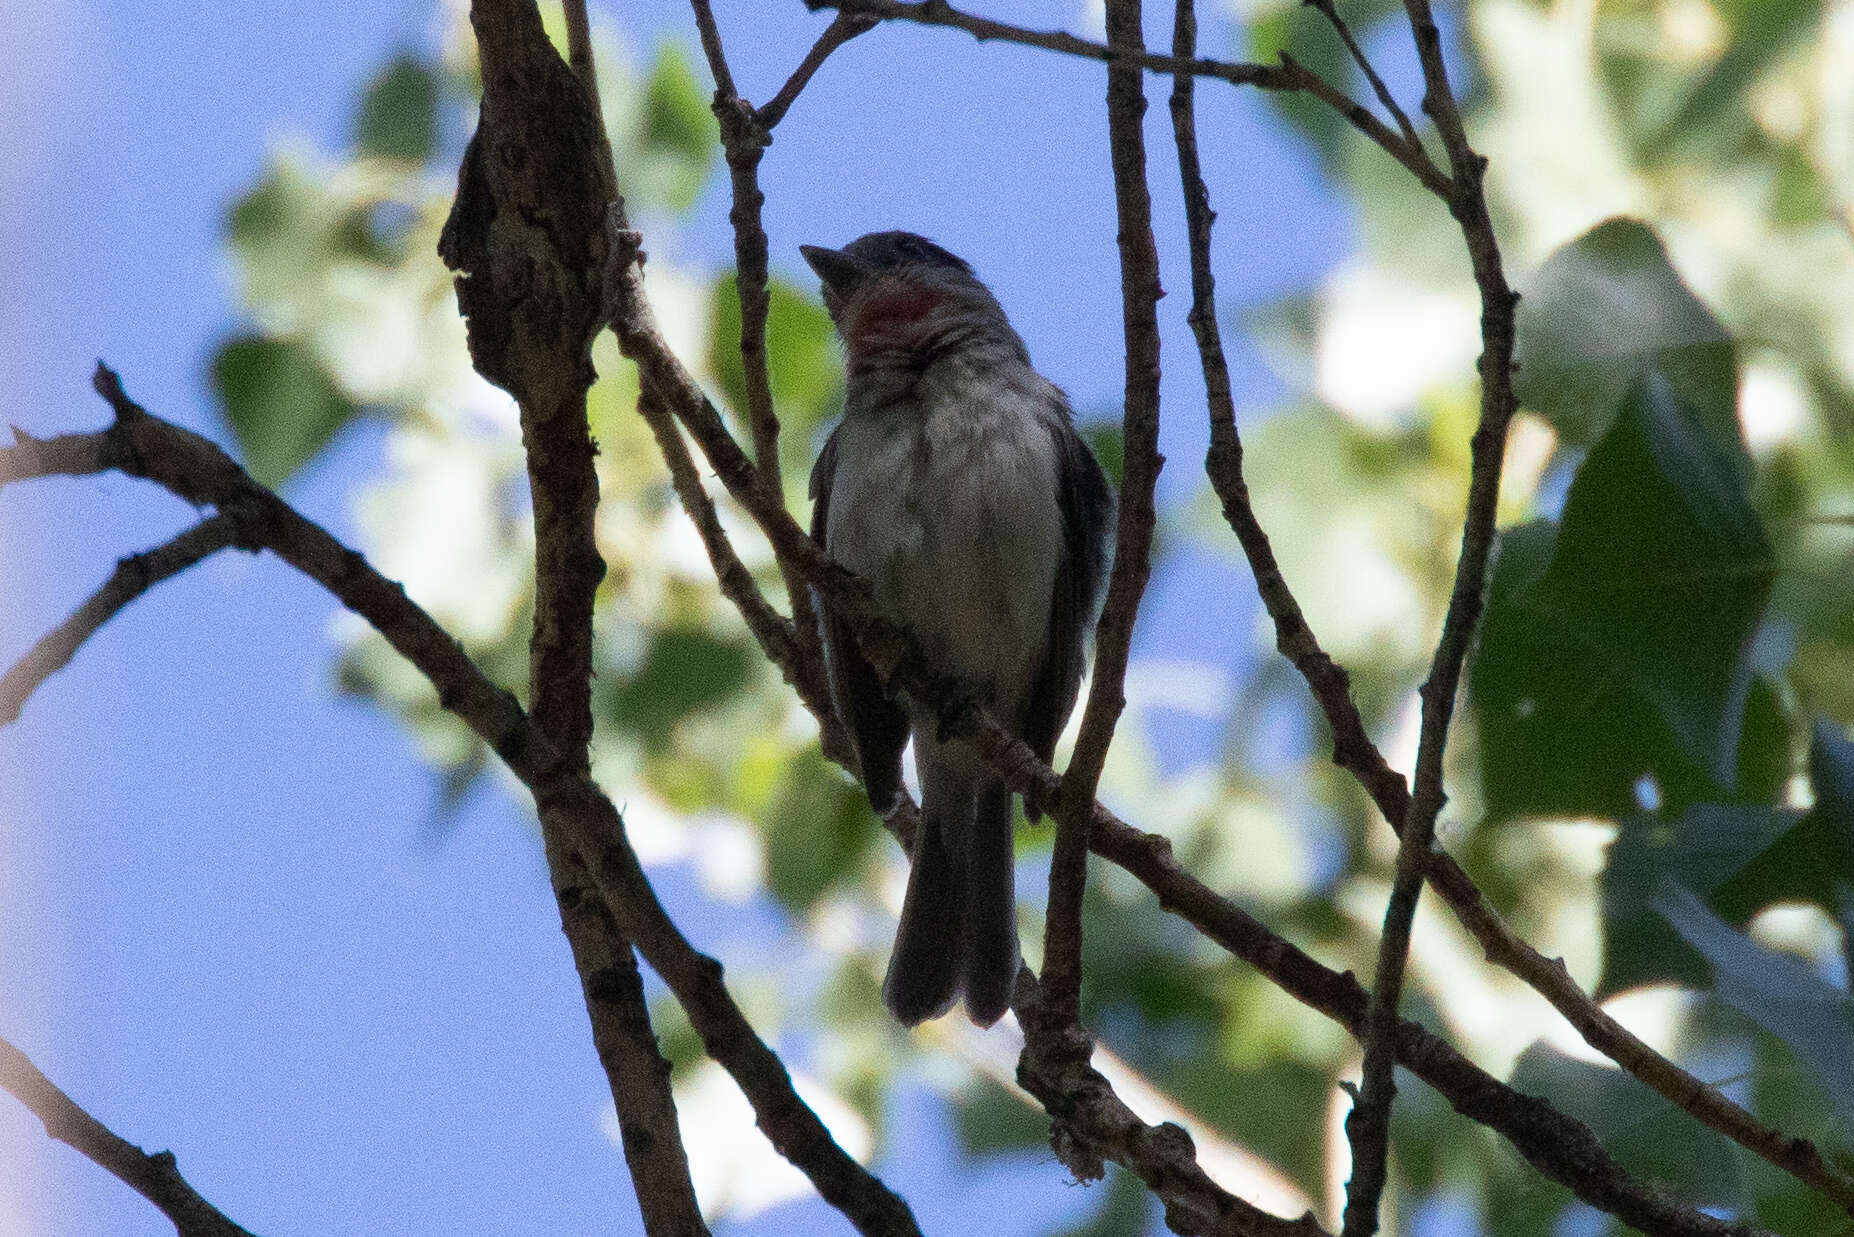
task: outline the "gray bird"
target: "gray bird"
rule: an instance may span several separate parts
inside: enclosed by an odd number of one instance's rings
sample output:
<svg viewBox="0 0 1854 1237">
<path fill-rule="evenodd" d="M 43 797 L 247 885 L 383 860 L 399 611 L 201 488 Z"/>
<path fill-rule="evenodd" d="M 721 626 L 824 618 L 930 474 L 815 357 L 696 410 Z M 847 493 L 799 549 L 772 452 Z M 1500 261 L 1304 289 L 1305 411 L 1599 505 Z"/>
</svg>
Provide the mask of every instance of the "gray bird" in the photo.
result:
<svg viewBox="0 0 1854 1237">
<path fill-rule="evenodd" d="M 840 250 L 802 245 L 848 354 L 847 411 L 820 453 L 811 477 L 812 535 L 837 560 L 869 581 L 882 605 L 911 626 L 935 666 L 966 684 L 1002 723 L 1047 761 L 1075 702 L 1106 570 L 1115 499 L 1099 464 L 1075 429 L 1066 396 L 1032 368 L 1025 346 L 994 297 L 965 261 L 917 234 L 886 232 L 864 236 Z M 907 1026 L 944 1014 L 962 993 L 972 1022 L 987 1027 L 1008 1009 L 1020 960 L 1014 908 L 1011 793 L 968 745 L 940 740 L 931 725 L 912 728 L 924 807 L 900 923 L 883 988 L 885 1004 Z M 886 692 L 845 624 L 819 599 L 835 708 L 854 740 L 870 802 L 879 813 L 892 808 L 902 790 L 901 755 L 910 733 L 909 716 Z"/>
</svg>

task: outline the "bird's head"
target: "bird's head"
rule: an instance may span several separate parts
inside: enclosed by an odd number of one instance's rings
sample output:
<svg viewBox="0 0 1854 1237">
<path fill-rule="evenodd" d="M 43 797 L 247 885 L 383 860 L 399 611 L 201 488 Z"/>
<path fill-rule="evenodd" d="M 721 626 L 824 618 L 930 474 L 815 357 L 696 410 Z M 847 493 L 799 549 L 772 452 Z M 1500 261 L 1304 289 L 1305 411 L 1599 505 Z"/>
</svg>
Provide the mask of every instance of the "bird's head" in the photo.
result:
<svg viewBox="0 0 1854 1237">
<path fill-rule="evenodd" d="M 880 362 L 886 357 L 911 362 L 968 344 L 1001 343 L 1021 355 L 1023 347 L 995 298 L 964 260 L 926 238 L 908 232 L 892 231 L 867 234 L 838 250 L 805 244 L 800 251 L 822 282 L 824 302 L 846 346 L 852 367 Z"/>
</svg>

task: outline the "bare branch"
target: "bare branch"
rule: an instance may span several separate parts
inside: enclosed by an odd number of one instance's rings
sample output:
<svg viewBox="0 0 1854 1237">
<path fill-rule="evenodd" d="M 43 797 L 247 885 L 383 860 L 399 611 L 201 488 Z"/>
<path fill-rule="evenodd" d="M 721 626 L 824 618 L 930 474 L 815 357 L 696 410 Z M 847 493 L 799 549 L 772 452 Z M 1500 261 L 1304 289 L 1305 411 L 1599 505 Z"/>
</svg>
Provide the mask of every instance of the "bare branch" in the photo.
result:
<svg viewBox="0 0 1854 1237">
<path fill-rule="evenodd" d="M 765 336 L 770 306 L 769 244 L 761 215 L 765 199 L 757 178 L 758 167 L 771 140 L 771 132 L 824 60 L 840 45 L 873 26 L 873 21 L 838 16 L 820 37 L 775 100 L 764 109 L 756 109 L 737 93 L 709 0 L 691 0 L 695 16 L 716 88 L 713 106 L 730 175 L 732 202 L 729 218 L 735 235 L 736 291 L 741 313 L 739 347 L 747 395 L 747 411 L 757 464 L 774 490 L 783 491 L 779 446 L 780 426 L 773 400 Z M 793 618 L 793 631 L 804 668 L 803 678 L 823 684 L 822 652 L 810 595 L 799 576 L 781 562 Z"/>
<path fill-rule="evenodd" d="M 1302 0 L 1303 4 L 1318 10 L 1327 20 L 1341 39 L 1378 99 L 1395 121 L 1409 146 L 1421 149 L 1422 143 L 1407 115 L 1398 103 L 1357 42 L 1349 26 L 1337 12 L 1335 0 Z"/>
<path fill-rule="evenodd" d="M 1081 906 L 1085 883 L 1090 810 L 1119 716 L 1125 708 L 1124 682 L 1134 625 L 1150 572 L 1157 476 L 1164 462 L 1158 451 L 1160 358 L 1157 303 L 1161 295 L 1142 127 L 1146 106 L 1141 69 L 1122 60 L 1109 62 L 1107 100 L 1121 276 L 1125 360 L 1124 435 L 1125 467 L 1119 500 L 1115 558 L 1096 634 L 1095 661 L 1079 733 L 1065 776 L 1051 861 L 1045 942 L 1045 1015 L 1052 1027 L 1072 1026 L 1079 1020 L 1081 965 Z M 1108 0 L 1106 15 L 1110 48 L 1143 53 L 1140 0 Z"/>
<path fill-rule="evenodd" d="M 1343 1237 L 1368 1237 L 1377 1231 L 1378 1202 L 1384 1185 L 1390 1110 L 1394 1095 L 1395 1024 L 1413 917 L 1429 863 L 1436 819 L 1444 803 L 1443 757 L 1463 666 L 1484 604 L 1485 575 L 1495 537 L 1498 494 L 1507 433 L 1515 405 L 1512 372 L 1517 295 L 1508 286 L 1481 182 L 1487 161 L 1469 146 L 1448 78 L 1428 0 L 1405 0 L 1425 78 L 1424 108 L 1435 123 L 1450 161 L 1452 194 L 1448 204 L 1462 231 L 1482 301 L 1481 417 L 1471 444 L 1471 471 L 1461 547 L 1452 593 L 1430 672 L 1421 689 L 1422 710 L 1418 753 L 1409 809 L 1403 820 L 1395 875 L 1380 941 L 1370 1029 L 1366 1038 L 1362 1089 L 1346 1125 L 1355 1161 L 1349 1189 Z"/>
<path fill-rule="evenodd" d="M 594 532 L 598 487 L 585 396 L 594 376 L 586 355 L 604 306 L 599 278 L 604 213 L 615 191 L 584 0 L 567 0 L 570 74 L 550 51 L 537 56 L 515 21 L 477 13 L 486 101 L 439 248 L 449 266 L 479 276 L 458 289 L 478 367 L 518 399 L 534 515 L 536 584 L 531 656 L 534 724 L 577 772 L 589 769 L 594 600 L 605 570 Z M 707 1237 L 694 1192 L 670 1083 L 670 1067 L 657 1048 L 629 937 L 591 889 L 584 863 L 569 843 L 558 812 L 542 803 L 539 817 L 553 887 L 580 981 L 598 1055 L 607 1074 L 640 1213 L 650 1234 Z M 520 228 L 495 227 L 498 219 L 520 218 Z M 577 151 L 605 152 L 604 158 L 575 159 Z M 505 274 L 514 265 L 523 269 L 512 283 Z M 576 266 L 590 259 L 590 279 Z"/>
<path fill-rule="evenodd" d="M 1017 1068 L 1017 1082 L 1043 1105 L 1054 1121 L 1052 1144 L 1057 1156 L 1078 1181 L 1099 1180 L 1105 1173 L 1104 1160 L 1111 1159 L 1137 1175 L 1164 1204 L 1167 1227 L 1178 1234 L 1241 1237 L 1331 1237 L 1309 1212 L 1292 1221 L 1277 1217 L 1220 1188 L 1199 1166 L 1191 1134 L 1173 1122 L 1149 1125 L 1132 1112 L 1088 1061 L 1089 1041 L 1078 1033 L 1072 1018 L 1047 1008 L 1047 987 L 1038 985 L 1027 969 L 1020 976 L 1013 1005 L 1025 1032 L 1025 1047 Z M 1037 1044 L 1073 1037 L 1079 1052 L 1040 1051 Z"/>
<path fill-rule="evenodd" d="M 1179 57 L 1130 48 L 1114 48 L 1064 32 L 1033 30 L 966 13 L 941 0 L 804 0 L 808 7 L 881 20 L 898 20 L 963 30 L 982 42 L 993 40 L 1048 50 L 1110 64 L 1123 63 L 1161 74 L 1186 73 L 1274 91 L 1305 91 L 1324 102 L 1364 136 L 1392 156 L 1434 194 L 1447 200 L 1448 181 L 1420 142 L 1411 143 L 1318 74 L 1284 55 L 1278 65 Z"/>
<path fill-rule="evenodd" d="M 196 1192 L 179 1172 L 172 1151 L 149 1154 L 111 1131 L 45 1077 L 20 1049 L 0 1037 L 0 1085 L 15 1096 L 43 1123 L 48 1137 L 66 1143 L 144 1196 L 175 1224 L 179 1237 L 254 1237 L 249 1231 L 232 1221 Z"/>
<path fill-rule="evenodd" d="M 878 24 L 875 17 L 839 12 L 785 83 L 771 100 L 757 108 L 755 115 L 760 124 L 769 131 L 777 126 L 804 88 L 829 56 L 839 47 Z"/>
<path fill-rule="evenodd" d="M 157 547 L 121 559 L 109 578 L 70 617 L 42 638 L 0 678 L 0 726 L 16 720 L 25 701 L 48 676 L 67 665 L 83 643 L 113 617 L 149 589 L 237 541 L 235 522 L 220 514 L 207 519 Z"/>
<path fill-rule="evenodd" d="M 716 84 L 717 99 L 739 97 L 726 60 L 719 33 L 709 0 L 690 0 L 697 24 L 702 46 Z"/>
</svg>

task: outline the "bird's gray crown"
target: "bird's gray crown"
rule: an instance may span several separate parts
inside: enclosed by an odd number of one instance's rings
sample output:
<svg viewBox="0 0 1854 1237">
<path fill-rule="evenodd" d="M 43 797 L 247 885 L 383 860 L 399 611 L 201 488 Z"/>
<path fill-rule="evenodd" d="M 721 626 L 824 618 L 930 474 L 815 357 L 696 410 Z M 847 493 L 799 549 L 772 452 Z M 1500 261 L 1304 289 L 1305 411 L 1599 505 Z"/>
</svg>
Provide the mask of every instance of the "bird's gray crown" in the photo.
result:
<svg viewBox="0 0 1854 1237">
<path fill-rule="evenodd" d="M 971 266 L 962 259 L 927 238 L 906 231 L 887 231 L 867 234 L 838 250 L 803 244 L 800 251 L 828 289 L 839 295 L 847 295 L 865 281 L 877 275 L 911 271 L 922 274 L 933 272 L 941 276 L 974 278 Z"/>
</svg>

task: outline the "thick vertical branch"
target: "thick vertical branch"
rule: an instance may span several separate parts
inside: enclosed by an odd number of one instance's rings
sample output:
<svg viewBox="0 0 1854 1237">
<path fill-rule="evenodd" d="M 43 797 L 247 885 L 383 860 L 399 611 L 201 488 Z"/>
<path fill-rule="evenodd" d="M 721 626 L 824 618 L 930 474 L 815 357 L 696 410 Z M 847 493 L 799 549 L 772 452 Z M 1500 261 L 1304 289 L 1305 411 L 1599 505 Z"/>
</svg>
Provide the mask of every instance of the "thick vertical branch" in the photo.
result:
<svg viewBox="0 0 1854 1237">
<path fill-rule="evenodd" d="M 1156 305 L 1161 295 L 1142 127 L 1146 107 L 1142 70 L 1134 60 L 1115 60 L 1108 67 L 1107 102 L 1122 282 L 1123 329 L 1125 342 L 1124 475 L 1120 498 L 1115 559 L 1097 632 L 1094 670 L 1079 735 L 1065 778 L 1052 859 L 1043 980 L 1048 1015 L 1055 1026 L 1078 1022 L 1081 960 L 1080 917 L 1092 803 L 1118 719 L 1125 706 L 1124 683 L 1133 629 L 1150 570 L 1156 479 L 1163 462 L 1158 450 L 1160 351 Z M 1107 16 L 1109 47 L 1143 53 L 1140 0 L 1109 0 Z"/>
<path fill-rule="evenodd" d="M 549 48 L 531 5 L 473 5 L 484 76 L 483 114 L 460 175 L 459 195 L 441 245 L 446 262 L 459 271 L 458 292 L 478 369 L 518 399 L 535 523 L 535 612 L 531 651 L 532 721 L 567 767 L 583 775 L 589 768 L 594 602 L 605 569 L 595 538 L 598 484 L 585 395 L 594 378 L 589 345 L 602 320 L 606 209 L 616 190 L 602 124 L 584 4 L 566 4 L 571 72 Z M 669 1066 L 657 1049 L 630 941 L 597 895 L 557 811 L 542 801 L 539 814 L 562 926 L 571 946 L 599 1056 L 608 1076 L 640 1211 L 651 1237 L 707 1237 L 689 1173 L 669 1080 Z"/>
<path fill-rule="evenodd" d="M 1515 406 L 1512 383 L 1516 296 L 1508 286 L 1482 186 L 1486 160 L 1470 147 L 1452 91 L 1428 0 L 1405 0 L 1425 78 L 1424 110 L 1436 125 L 1452 169 L 1449 208 L 1460 226 L 1482 302 L 1481 417 L 1471 443 L 1470 485 L 1455 581 L 1431 670 L 1421 689 L 1422 713 L 1416 768 L 1380 944 L 1359 1098 L 1346 1123 L 1354 1160 L 1345 1216 L 1344 1237 L 1370 1237 L 1378 1228 L 1378 1204 L 1385 1181 L 1390 1108 L 1394 1097 L 1395 1025 L 1414 915 L 1429 861 L 1436 820 L 1444 803 L 1443 759 L 1462 672 L 1483 607 L 1486 572 L 1494 540 L 1500 476 L 1508 428 Z"/>
</svg>

